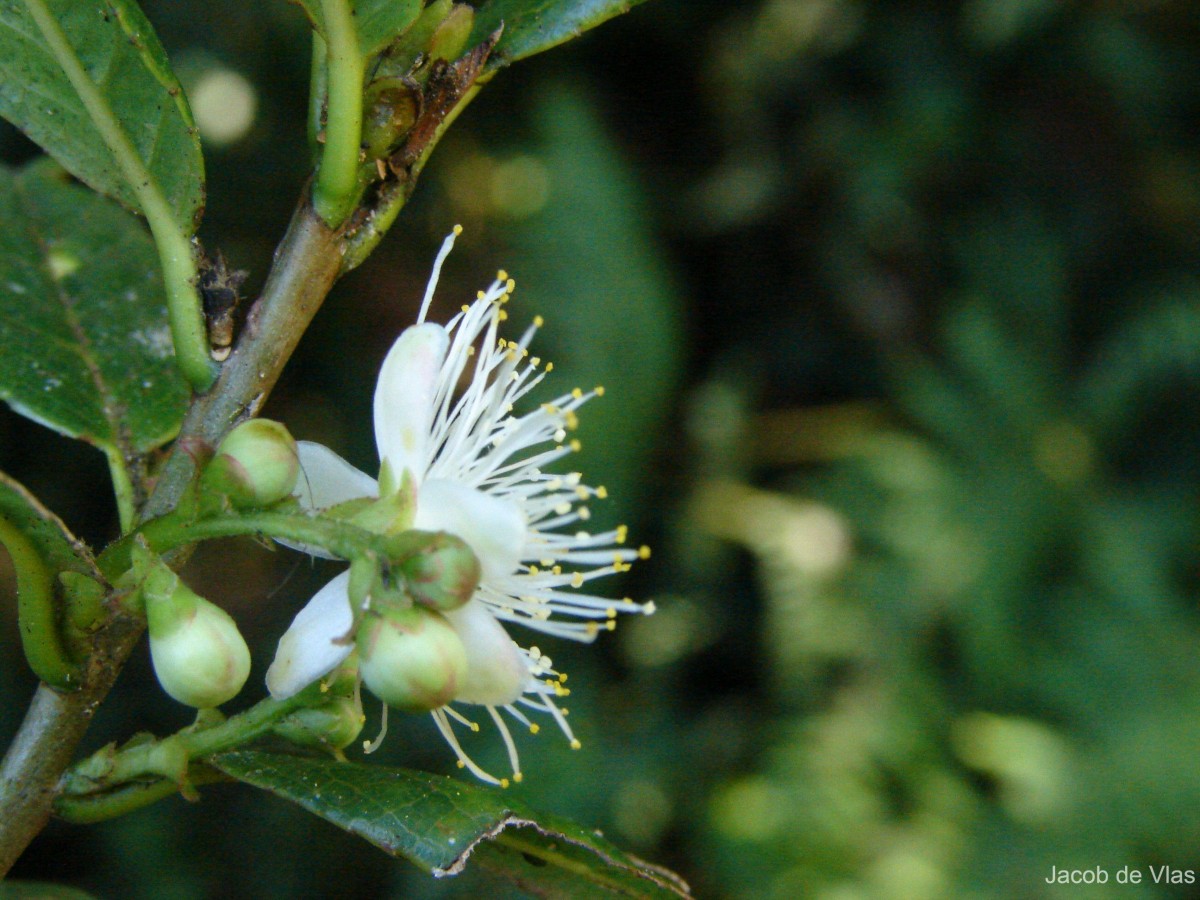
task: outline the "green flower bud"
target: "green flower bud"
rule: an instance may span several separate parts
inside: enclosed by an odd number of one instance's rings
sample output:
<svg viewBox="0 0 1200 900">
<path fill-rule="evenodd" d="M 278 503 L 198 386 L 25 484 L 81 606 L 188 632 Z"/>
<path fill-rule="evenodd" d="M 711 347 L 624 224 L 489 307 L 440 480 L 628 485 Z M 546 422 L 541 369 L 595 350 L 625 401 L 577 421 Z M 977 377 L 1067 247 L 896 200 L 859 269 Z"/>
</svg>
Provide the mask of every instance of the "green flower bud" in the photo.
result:
<svg viewBox="0 0 1200 900">
<path fill-rule="evenodd" d="M 417 91 L 413 85 L 398 77 L 393 76 L 377 79 L 370 83 L 365 91 L 362 141 L 368 159 L 385 158 L 400 142 L 416 122 L 420 99 Z"/>
<path fill-rule="evenodd" d="M 474 8 L 464 3 L 455 3 L 446 17 L 435 29 L 428 45 L 427 53 L 431 59 L 443 59 L 449 61 L 457 59 L 467 44 L 474 22 Z"/>
<path fill-rule="evenodd" d="M 443 706 L 454 698 L 467 673 L 466 650 L 454 629 L 440 614 L 418 605 L 405 609 L 388 609 L 367 615 L 356 637 L 361 661 L 359 670 L 365 685 L 388 705 L 409 712 L 428 711 Z"/>
<path fill-rule="evenodd" d="M 236 427 L 219 445 L 215 456 L 205 469 L 204 482 L 207 486 L 227 496 L 234 507 L 243 508 L 267 506 L 287 498 L 295 488 L 299 474 L 298 452 L 294 439 L 281 423 L 263 419 L 252 419 Z"/>
<path fill-rule="evenodd" d="M 361 733 L 365 720 L 361 705 L 348 698 L 341 698 L 317 707 L 300 709 L 290 714 L 274 726 L 273 731 L 282 738 L 298 745 L 335 750 L 341 750 L 353 743 Z"/>
<path fill-rule="evenodd" d="M 156 675 L 165 692 L 181 703 L 203 709 L 217 706 L 234 697 L 244 685 L 250 670 L 249 650 L 234 621 L 226 612 L 193 592 L 165 567 L 161 566 L 153 571 L 142 587 L 148 624 L 151 656 Z"/>
<path fill-rule="evenodd" d="M 459 537 L 443 532 L 432 534 L 428 544 L 403 562 L 401 566 L 410 595 L 420 604 L 442 611 L 458 609 L 467 603 L 474 595 L 481 577 L 480 563 L 470 547 Z"/>
</svg>

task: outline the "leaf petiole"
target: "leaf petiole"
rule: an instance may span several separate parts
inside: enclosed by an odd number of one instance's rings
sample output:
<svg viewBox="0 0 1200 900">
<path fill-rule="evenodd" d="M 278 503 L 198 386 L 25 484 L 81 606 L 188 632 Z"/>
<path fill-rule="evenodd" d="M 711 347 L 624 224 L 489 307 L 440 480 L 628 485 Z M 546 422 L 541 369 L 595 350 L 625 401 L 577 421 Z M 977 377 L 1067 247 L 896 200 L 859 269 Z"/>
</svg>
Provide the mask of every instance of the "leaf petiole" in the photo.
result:
<svg viewBox="0 0 1200 900">
<path fill-rule="evenodd" d="M 364 63 L 360 50 L 353 12 L 347 0 L 320 0 L 326 30 L 327 110 L 324 146 L 313 191 L 313 205 L 321 219 L 331 228 L 337 228 L 350 213 L 358 194 L 358 170 L 361 152 Z"/>
</svg>

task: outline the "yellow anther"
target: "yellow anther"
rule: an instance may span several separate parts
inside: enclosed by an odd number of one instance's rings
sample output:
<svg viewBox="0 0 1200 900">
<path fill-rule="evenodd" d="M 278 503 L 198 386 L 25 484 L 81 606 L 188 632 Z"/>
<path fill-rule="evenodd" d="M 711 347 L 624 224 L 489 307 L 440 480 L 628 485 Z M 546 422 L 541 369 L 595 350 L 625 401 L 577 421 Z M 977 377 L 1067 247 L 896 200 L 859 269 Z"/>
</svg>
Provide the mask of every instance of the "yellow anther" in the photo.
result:
<svg viewBox="0 0 1200 900">
<path fill-rule="evenodd" d="M 582 448 L 581 442 L 577 439 L 573 439 L 569 445 L 572 451 L 579 452 Z"/>
<path fill-rule="evenodd" d="M 616 530 L 615 540 L 617 544 L 624 544 L 627 538 L 628 526 L 624 525 L 619 525 Z"/>
<path fill-rule="evenodd" d="M 469 305 L 464 304 L 461 308 L 461 311 L 465 313 L 469 312 L 470 308 Z"/>
<path fill-rule="evenodd" d="M 530 729 L 530 733 L 535 735 L 539 733 L 541 727 L 536 723 L 531 723 L 529 727 Z"/>
<path fill-rule="evenodd" d="M 568 675 L 565 673 L 560 673 L 558 676 L 559 681 L 565 683 L 568 679 Z"/>
<path fill-rule="evenodd" d="M 573 398 L 577 399 L 581 399 L 583 397 L 583 393 L 580 388 L 576 387 L 571 392 Z"/>
<path fill-rule="evenodd" d="M 570 745 L 573 750 L 579 750 L 582 746 L 581 742 L 577 739 L 572 739 Z"/>
<path fill-rule="evenodd" d="M 484 299 L 486 295 L 484 291 L 480 290 L 478 291 L 477 292 L 477 300 L 482 300 Z"/>
<path fill-rule="evenodd" d="M 461 769 L 466 767 L 465 766 L 465 762 L 461 760 L 457 760 L 457 767 Z"/>
<path fill-rule="evenodd" d="M 509 779 L 505 778 L 500 779 L 500 784 L 501 788 L 508 788 L 510 784 Z"/>
<path fill-rule="evenodd" d="M 554 512 L 558 515 L 565 515 L 570 512 L 571 508 L 570 503 L 563 503 L 558 505 L 554 508 Z"/>
<path fill-rule="evenodd" d="M 505 287 L 507 292 L 512 292 L 515 288 L 515 280 L 509 277 L 506 281 Z"/>
<path fill-rule="evenodd" d="M 330 690 L 330 686 L 328 682 L 322 680 L 320 683 L 320 693 L 326 693 Z"/>
<path fill-rule="evenodd" d="M 617 610 L 611 607 L 606 610 L 606 614 L 609 619 L 615 619 L 617 616 Z"/>
<path fill-rule="evenodd" d="M 475 356 L 475 348 L 473 344 L 467 347 L 466 353 L 468 357 Z"/>
<path fill-rule="evenodd" d="M 601 485 L 595 489 L 595 496 L 599 499 L 606 499 L 608 495 L 607 490 L 605 486 Z"/>
<path fill-rule="evenodd" d="M 536 575 L 540 573 L 540 569 L 535 565 L 529 565 L 529 575 Z"/>
<path fill-rule="evenodd" d="M 651 548 L 645 544 L 638 548 L 638 558 L 642 560 L 650 559 L 651 554 Z"/>
<path fill-rule="evenodd" d="M 513 777 L 513 781 L 516 783 L 521 783 L 523 780 L 523 774 L 520 772 L 514 772 Z"/>
<path fill-rule="evenodd" d="M 577 414 L 572 411 L 568 411 L 565 415 L 565 423 L 568 430 L 574 430 L 578 428 L 579 422 Z"/>
<path fill-rule="evenodd" d="M 508 320 L 508 314 L 507 310 L 501 309 L 498 314 L 498 319 L 502 322 Z"/>
<path fill-rule="evenodd" d="M 613 620 L 608 620 L 605 624 L 609 632 L 614 631 L 616 627 L 616 622 Z"/>
<path fill-rule="evenodd" d="M 533 368 L 537 368 L 540 365 L 541 361 L 540 357 L 532 357 L 530 360 L 530 364 Z"/>
<path fill-rule="evenodd" d="M 560 565 L 554 565 L 551 570 L 553 575 L 562 575 L 562 569 Z"/>
<path fill-rule="evenodd" d="M 575 488 L 576 495 L 581 499 L 586 499 L 589 497 L 589 493 L 587 489 L 581 486 Z"/>
<path fill-rule="evenodd" d="M 597 634 L 599 629 L 597 625 L 594 621 L 588 621 L 585 626 L 585 632 L 590 637 L 595 637 Z"/>
<path fill-rule="evenodd" d="M 642 605 L 641 610 L 643 614 L 648 615 L 654 614 L 656 611 L 656 605 L 653 601 L 649 601 Z"/>
<path fill-rule="evenodd" d="M 503 282 L 507 281 L 509 276 L 505 270 L 502 269 L 497 272 L 496 279 L 499 282 Z"/>
<path fill-rule="evenodd" d="M 553 363 L 549 361 L 546 365 L 546 370 L 545 370 L 547 373 L 552 371 L 553 369 Z"/>
<path fill-rule="evenodd" d="M 590 510 L 586 507 L 580 507 L 577 512 L 580 519 L 586 521 L 590 519 Z"/>
<path fill-rule="evenodd" d="M 584 582 L 583 574 L 580 572 L 576 572 L 572 574 L 571 583 L 571 587 L 578 588 L 582 586 Z"/>
<path fill-rule="evenodd" d="M 544 318 L 540 315 L 535 315 L 533 321 L 534 327 L 540 328 L 544 326 Z"/>
<path fill-rule="evenodd" d="M 475 722 L 470 722 L 470 730 L 475 733 L 477 733 L 481 730 L 479 724 Z"/>
<path fill-rule="evenodd" d="M 569 709 L 565 707 L 560 707 L 559 712 L 565 717 L 570 715 Z"/>
<path fill-rule="evenodd" d="M 455 224 L 452 229 L 453 235 L 457 236 L 461 235 L 463 231 L 463 226 L 460 224 Z"/>
<path fill-rule="evenodd" d="M 605 388 L 601 385 L 597 385 L 594 389 L 594 393 L 598 396 L 604 396 L 605 392 Z"/>
</svg>

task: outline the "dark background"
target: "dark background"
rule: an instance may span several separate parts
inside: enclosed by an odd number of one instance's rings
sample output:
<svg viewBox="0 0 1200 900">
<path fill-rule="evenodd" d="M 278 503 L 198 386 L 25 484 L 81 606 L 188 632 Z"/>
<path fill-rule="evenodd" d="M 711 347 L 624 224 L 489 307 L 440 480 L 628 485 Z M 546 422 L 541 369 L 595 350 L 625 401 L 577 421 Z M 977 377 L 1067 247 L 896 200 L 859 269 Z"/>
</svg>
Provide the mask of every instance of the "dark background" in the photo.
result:
<svg viewBox="0 0 1200 900">
<path fill-rule="evenodd" d="M 1200 230 L 1200 10 L 1187 2 L 1014 0 L 919 2 L 654 0 L 576 42 L 505 70 L 472 104 L 434 155 L 412 202 L 373 259 L 336 287 L 265 411 L 365 468 L 375 464 L 369 408 L 375 372 L 392 339 L 413 319 L 437 244 L 456 221 L 466 229 L 443 274 L 437 318 L 473 296 L 501 265 L 518 279 L 513 322 L 546 316 L 536 350 L 556 363 L 555 388 L 604 384 L 608 392 L 583 410 L 581 470 L 612 497 L 593 512 L 654 546 L 654 556 L 610 591 L 656 601 L 658 615 L 629 622 L 591 649 L 539 642 L 572 677 L 571 718 L 585 748 L 576 754 L 547 729 L 522 743 L 525 800 L 593 826 L 638 855 L 678 869 L 701 896 L 863 898 L 1075 896 L 1043 883 L 1052 868 L 1142 869 L 1143 885 L 1090 888 L 1088 897 L 1200 897 L 1195 887 L 1153 885 L 1150 866 L 1200 870 L 1199 520 Z M 242 786 L 212 786 L 197 805 L 177 798 L 100 827 L 50 826 L 13 874 L 65 881 L 105 897 L 476 896 L 501 890 L 474 873 L 438 883 L 306 814 Z M 251 129 L 233 144 L 206 147 L 210 203 L 201 236 L 260 284 L 309 167 L 303 124 L 309 52 L 302 15 L 288 4 L 156 0 L 145 8 L 189 86 L 225 67 L 249 79 L 259 104 Z M 248 705 L 289 617 L 334 570 L 245 540 L 205 546 L 187 570 L 190 583 L 236 616 L 255 653 Z M 0 410 L 0 467 L 27 485 L 84 538 L 101 545 L 117 530 L 102 456 Z M 186 725 L 188 714 L 158 691 L 142 651 L 97 719 L 87 750 L 142 729 L 162 734 Z M 426 718 L 396 716 L 378 762 L 451 773 L 453 758 Z M 12 600 L 5 602 L 0 738 L 13 733 L 33 683 L 18 654 Z M 5 125 L 0 150 L 13 163 L 33 152 Z M 504 758 L 498 738 L 471 747 L 483 762 Z"/>
</svg>

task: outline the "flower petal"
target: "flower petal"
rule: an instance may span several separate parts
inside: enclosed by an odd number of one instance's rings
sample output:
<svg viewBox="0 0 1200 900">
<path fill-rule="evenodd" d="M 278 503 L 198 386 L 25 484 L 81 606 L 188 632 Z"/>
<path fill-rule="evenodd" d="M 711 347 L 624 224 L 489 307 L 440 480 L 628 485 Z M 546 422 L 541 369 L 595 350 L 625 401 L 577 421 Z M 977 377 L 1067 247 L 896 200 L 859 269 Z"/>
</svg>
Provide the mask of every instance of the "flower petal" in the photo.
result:
<svg viewBox="0 0 1200 900">
<path fill-rule="evenodd" d="M 459 537 L 469 545 L 481 563 L 483 581 L 509 575 L 517 569 L 526 539 L 525 518 L 518 504 L 512 500 L 491 496 L 459 482 L 442 479 L 431 479 L 419 489 L 415 528 L 430 531 L 446 531 Z"/>
<path fill-rule="evenodd" d="M 300 474 L 293 494 L 303 508 L 310 510 L 324 509 L 354 499 L 378 496 L 379 491 L 377 482 L 326 447 L 315 442 L 299 441 L 297 445 L 300 468 Z M 328 559 L 339 558 L 320 547 L 282 539 L 276 539 L 280 544 L 316 557 Z"/>
<path fill-rule="evenodd" d="M 270 694 L 277 699 L 286 699 L 334 669 L 349 656 L 353 649 L 353 643 L 334 643 L 351 629 L 354 620 L 348 596 L 350 574 L 348 570 L 337 576 L 322 588 L 297 615 L 280 641 L 275 658 L 267 672 L 266 683 Z"/>
<path fill-rule="evenodd" d="M 503 706 L 513 703 L 524 694 L 531 678 L 527 662 L 518 647 L 483 603 L 475 600 L 456 610 L 443 613 L 453 626 L 464 646 L 467 656 L 467 676 L 453 699 L 457 701 L 492 706 Z"/>
<path fill-rule="evenodd" d="M 294 494 L 304 508 L 312 510 L 327 508 L 357 498 L 378 496 L 378 485 L 375 480 L 323 445 L 307 441 L 298 441 L 297 445 L 300 468 L 300 474 Z"/>
<path fill-rule="evenodd" d="M 419 486 L 428 466 L 429 447 L 439 375 L 448 349 L 448 335 L 442 326 L 426 322 L 406 329 L 394 343 L 381 368 L 374 400 L 374 419 L 376 442 L 381 461 L 387 461 L 398 481 L 408 469 Z"/>
</svg>

